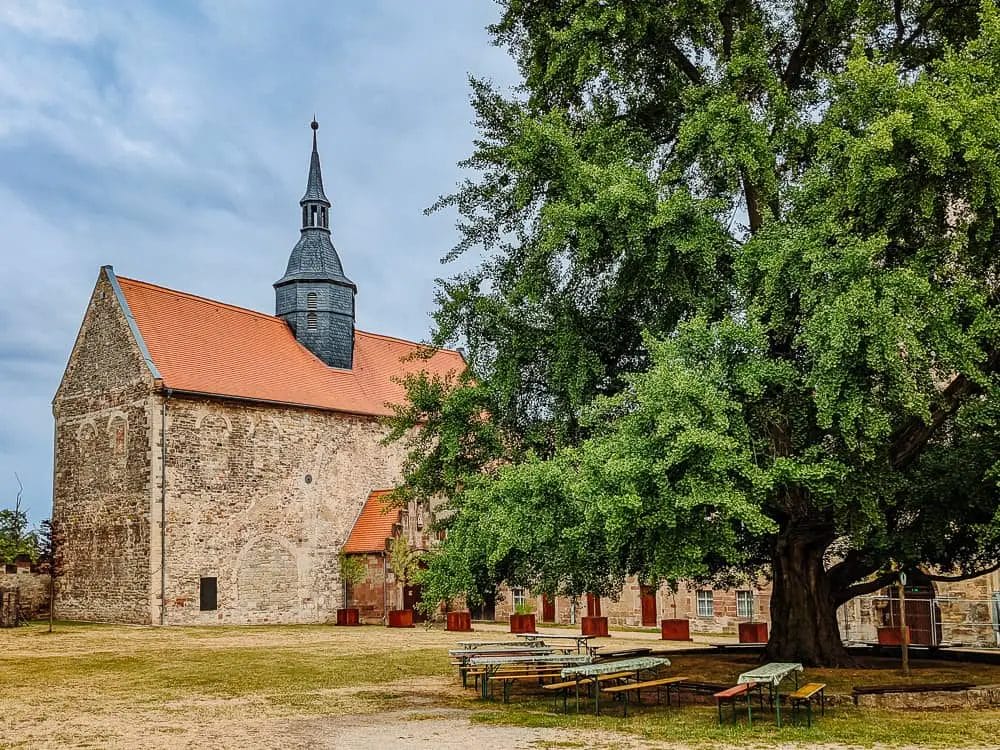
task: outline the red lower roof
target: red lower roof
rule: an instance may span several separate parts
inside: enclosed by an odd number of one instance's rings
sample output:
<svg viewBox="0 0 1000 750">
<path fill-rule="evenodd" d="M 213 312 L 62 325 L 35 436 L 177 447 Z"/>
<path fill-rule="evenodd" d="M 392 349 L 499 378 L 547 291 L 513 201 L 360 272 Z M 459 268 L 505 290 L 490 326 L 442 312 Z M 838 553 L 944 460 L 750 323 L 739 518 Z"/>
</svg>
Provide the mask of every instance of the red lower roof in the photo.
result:
<svg viewBox="0 0 1000 750">
<path fill-rule="evenodd" d="M 397 381 L 407 375 L 421 371 L 443 376 L 465 370 L 464 359 L 455 351 L 430 348 L 417 343 L 355 330 L 354 366 L 350 371 L 329 367 L 296 340 L 288 324 L 276 317 L 132 279 L 117 278 L 138 330 L 166 387 L 174 390 L 378 416 L 391 414 L 389 405 L 405 402 L 405 388 Z"/>
<path fill-rule="evenodd" d="M 344 553 L 374 553 L 386 551 L 389 539 L 393 536 L 393 527 L 401 521 L 401 510 L 390 505 L 383 499 L 391 490 L 376 490 L 370 494 L 343 548 Z"/>
</svg>

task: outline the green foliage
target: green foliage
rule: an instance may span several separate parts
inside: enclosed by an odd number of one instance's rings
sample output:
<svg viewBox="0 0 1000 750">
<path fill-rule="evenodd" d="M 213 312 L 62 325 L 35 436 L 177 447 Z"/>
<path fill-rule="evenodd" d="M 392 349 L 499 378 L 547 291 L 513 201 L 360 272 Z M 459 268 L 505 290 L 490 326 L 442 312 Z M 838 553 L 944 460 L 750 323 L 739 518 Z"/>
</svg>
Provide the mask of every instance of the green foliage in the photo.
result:
<svg viewBox="0 0 1000 750">
<path fill-rule="evenodd" d="M 0 508 L 0 562 L 12 562 L 18 556 L 26 555 L 33 561 L 37 560 L 41 552 L 38 532 L 30 530 L 27 513 L 21 509 L 21 493 L 19 490 L 13 508 Z"/>
<path fill-rule="evenodd" d="M 437 205 L 459 210 L 462 238 L 449 258 L 475 248 L 484 258 L 475 268 L 440 283 L 436 341 L 464 341 L 472 372 L 462 381 L 408 381 L 412 405 L 397 412 L 393 436 L 411 440 L 403 490 L 445 496 L 448 542 L 432 560 L 425 587 L 445 598 L 502 580 L 552 593 L 612 592 L 629 573 L 648 581 L 722 577 L 772 566 L 789 584 L 776 589 L 774 622 L 832 623 L 834 605 L 882 585 L 889 560 L 969 573 L 1000 562 L 1000 399 L 1000 19 L 994 4 L 904 0 L 898 3 L 603 0 L 507 0 L 494 36 L 518 60 L 525 86 L 513 97 L 471 82 L 480 138 L 466 164 L 476 174 Z M 805 586 L 817 612 L 799 612 L 782 592 Z M 797 577 L 807 558 L 812 576 Z"/>
<path fill-rule="evenodd" d="M 406 585 L 417 583 L 421 572 L 422 554 L 410 547 L 404 536 L 395 536 L 392 541 L 389 554 L 388 563 L 390 569 L 401 584 Z"/>
<path fill-rule="evenodd" d="M 367 575 L 367 568 L 364 557 L 342 553 L 339 557 L 340 575 L 342 580 L 347 586 L 352 587 L 357 585 L 364 581 Z"/>
</svg>

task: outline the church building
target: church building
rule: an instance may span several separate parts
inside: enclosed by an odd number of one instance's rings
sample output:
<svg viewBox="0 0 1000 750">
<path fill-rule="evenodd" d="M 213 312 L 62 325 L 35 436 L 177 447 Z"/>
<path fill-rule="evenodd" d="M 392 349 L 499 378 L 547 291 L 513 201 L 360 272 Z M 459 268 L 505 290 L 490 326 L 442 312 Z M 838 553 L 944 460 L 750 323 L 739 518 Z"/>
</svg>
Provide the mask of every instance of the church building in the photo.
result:
<svg viewBox="0 0 1000 750">
<path fill-rule="evenodd" d="M 339 557 L 344 548 L 368 558 L 369 579 L 355 588 L 367 597 L 360 603 L 369 619 L 379 620 L 400 594 L 387 588 L 384 557 L 391 537 L 403 534 L 414 548 L 427 548 L 426 508 L 415 503 L 405 509 L 383 508 L 381 496 L 400 480 L 405 447 L 381 442 L 388 432 L 381 419 L 406 397 L 399 379 L 419 370 L 442 376 L 465 369 L 461 354 L 355 328 L 355 284 L 347 277 L 330 235 L 331 204 L 324 191 L 313 121 L 313 144 L 306 191 L 301 200 L 301 230 L 282 277 L 274 284 L 277 305 L 273 316 L 117 275 L 109 265 L 101 269 L 53 405 L 55 436 L 53 518 L 63 535 L 63 572 L 57 583 L 56 613 L 60 618 L 143 624 L 192 624 L 321 623 L 333 621 L 346 596 L 339 574 Z"/>
</svg>

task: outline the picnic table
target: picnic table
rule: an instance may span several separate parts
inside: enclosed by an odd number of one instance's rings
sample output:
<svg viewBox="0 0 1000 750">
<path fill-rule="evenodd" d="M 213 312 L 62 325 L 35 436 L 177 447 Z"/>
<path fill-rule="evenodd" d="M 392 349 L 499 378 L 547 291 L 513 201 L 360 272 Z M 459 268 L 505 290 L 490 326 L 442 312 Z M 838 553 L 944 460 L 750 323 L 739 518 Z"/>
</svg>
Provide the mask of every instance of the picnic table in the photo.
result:
<svg viewBox="0 0 1000 750">
<path fill-rule="evenodd" d="M 483 648 L 500 647 L 518 647 L 522 646 L 522 642 L 514 640 L 505 640 L 503 641 L 460 641 L 456 643 L 461 649 L 471 650 Z M 536 641 L 541 641 L 541 637 L 534 634 L 523 634 L 524 639 L 529 643 Z"/>
<path fill-rule="evenodd" d="M 614 661 L 592 663 L 564 668 L 561 673 L 561 677 L 565 680 L 573 679 L 576 683 L 576 705 L 579 712 L 579 689 L 581 682 L 587 678 L 595 681 L 594 697 L 595 701 L 595 713 L 599 715 L 599 696 L 600 690 L 597 681 L 602 675 L 612 674 L 620 672 L 635 672 L 637 682 L 641 672 L 653 670 L 670 665 L 670 660 L 663 657 L 650 657 L 646 656 Z"/>
<path fill-rule="evenodd" d="M 496 656 L 544 655 L 552 654 L 561 648 L 527 643 L 522 644 L 512 641 L 508 641 L 497 647 L 488 647 L 481 644 L 475 648 L 452 649 L 448 651 L 450 657 L 456 660 L 464 688 L 467 686 L 467 675 L 470 659 L 475 657 Z"/>
<path fill-rule="evenodd" d="M 484 671 L 481 683 L 481 691 L 483 700 L 488 697 L 488 681 L 501 667 L 521 664 L 525 665 L 566 666 L 586 664 L 590 661 L 590 656 L 579 654 L 555 654 L 550 651 L 546 653 L 539 653 L 528 655 L 494 656 L 474 656 L 469 659 L 468 666 L 473 667 L 483 667 Z"/>
<path fill-rule="evenodd" d="M 576 645 L 577 653 L 581 653 L 585 647 L 592 656 L 597 647 L 592 647 L 588 642 L 596 636 L 588 635 L 559 633 L 561 634 L 538 633 L 533 634 L 517 634 L 519 638 L 529 639 L 541 641 L 557 640 L 574 641 Z"/>
<path fill-rule="evenodd" d="M 777 693 L 778 686 L 788 675 L 794 675 L 796 690 L 798 686 L 798 674 L 804 671 L 802 663 L 789 663 L 775 662 L 766 664 L 739 675 L 737 684 L 750 683 L 758 686 L 767 685 L 769 692 L 769 703 L 775 706 L 777 726 L 781 727 L 781 704 L 780 697 Z"/>
</svg>

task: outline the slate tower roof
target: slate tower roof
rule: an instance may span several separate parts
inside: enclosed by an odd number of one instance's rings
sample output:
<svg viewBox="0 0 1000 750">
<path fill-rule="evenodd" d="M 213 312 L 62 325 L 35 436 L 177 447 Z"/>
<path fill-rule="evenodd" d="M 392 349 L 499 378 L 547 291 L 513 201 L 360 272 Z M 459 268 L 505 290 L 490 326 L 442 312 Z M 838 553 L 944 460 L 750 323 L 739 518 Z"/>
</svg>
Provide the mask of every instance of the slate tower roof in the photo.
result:
<svg viewBox="0 0 1000 750">
<path fill-rule="evenodd" d="M 317 142 L 318 122 L 312 120 L 313 139 L 307 187 L 301 200 L 302 220 L 299 240 L 291 252 L 284 276 L 274 284 L 276 295 L 276 315 L 289 324 L 297 340 L 329 366 L 350 370 L 353 364 L 354 327 L 356 286 L 344 273 L 340 258 L 332 242 L 329 221 L 331 204 L 324 191 Z"/>
</svg>

